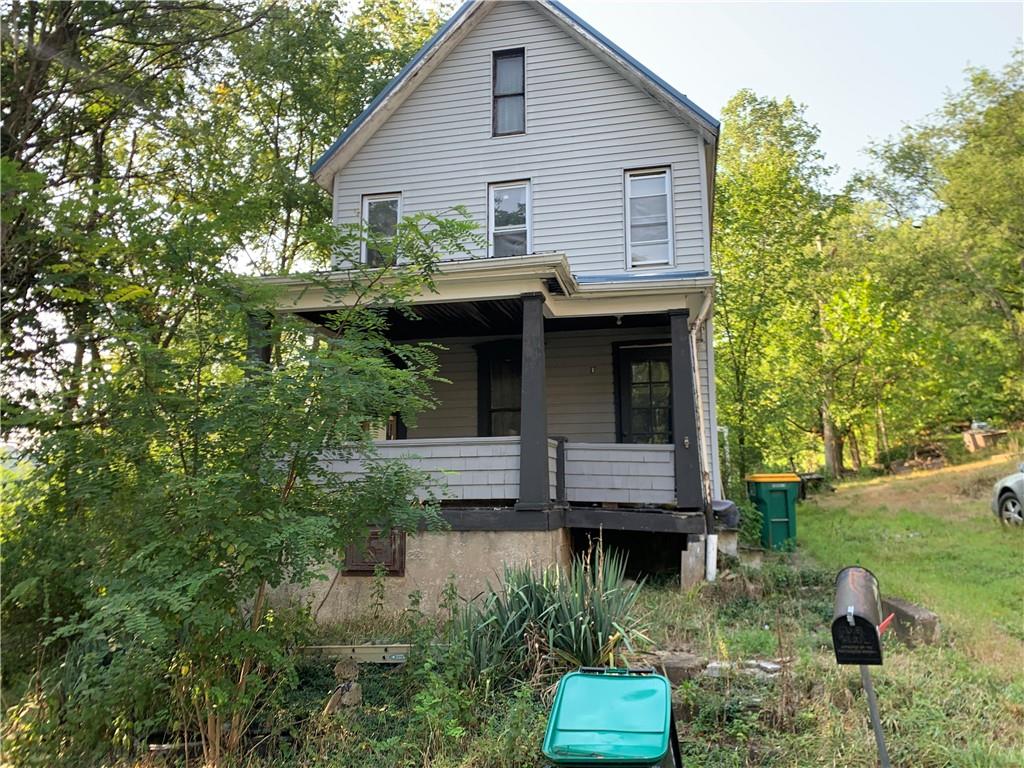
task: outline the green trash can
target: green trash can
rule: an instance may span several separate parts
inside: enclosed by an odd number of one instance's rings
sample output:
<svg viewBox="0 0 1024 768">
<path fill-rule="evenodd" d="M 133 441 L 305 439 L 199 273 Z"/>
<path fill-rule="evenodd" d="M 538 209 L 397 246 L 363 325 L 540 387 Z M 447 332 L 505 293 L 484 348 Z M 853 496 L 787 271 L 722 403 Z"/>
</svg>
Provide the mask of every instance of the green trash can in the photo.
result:
<svg viewBox="0 0 1024 768">
<path fill-rule="evenodd" d="M 542 753 L 556 766 L 622 766 L 669 767 L 677 765 L 678 748 L 673 749 L 669 738 L 674 732 L 669 681 L 662 675 L 623 669 L 587 669 L 564 675 L 560 681 L 549 718 Z"/>
<path fill-rule="evenodd" d="M 791 473 L 774 474 L 762 473 L 746 477 L 748 496 L 761 512 L 762 520 L 761 542 L 764 547 L 774 550 L 781 550 L 795 545 L 796 537 L 796 503 L 800 494 L 801 480 L 798 475 Z"/>
</svg>

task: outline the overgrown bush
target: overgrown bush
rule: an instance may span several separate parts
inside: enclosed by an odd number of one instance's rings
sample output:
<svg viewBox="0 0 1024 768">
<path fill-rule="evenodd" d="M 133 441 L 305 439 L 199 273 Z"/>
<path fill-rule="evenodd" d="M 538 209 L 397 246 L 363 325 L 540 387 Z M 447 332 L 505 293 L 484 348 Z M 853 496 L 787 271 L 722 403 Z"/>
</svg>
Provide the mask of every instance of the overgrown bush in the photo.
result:
<svg viewBox="0 0 1024 768">
<path fill-rule="evenodd" d="M 748 547 L 760 547 L 763 521 L 763 515 L 760 510 L 754 503 L 745 497 L 735 501 L 740 511 L 739 544 Z"/>
<path fill-rule="evenodd" d="M 426 345 L 392 343 L 386 336 L 384 306 L 401 312 L 407 293 L 428 288 L 437 252 L 455 249 L 468 224 L 424 215 L 405 219 L 389 247 L 410 261 L 399 277 L 376 291 L 361 272 L 325 289 L 362 294 L 365 304 L 346 305 L 327 320 L 337 335 L 324 339 L 284 317 L 254 331 L 252 320 L 271 302 L 259 286 L 224 274 L 180 274 L 166 285 L 187 295 L 174 345 L 159 344 L 127 315 L 108 364 L 78 395 L 79 421 L 53 427 L 55 404 L 37 414 L 27 451 L 32 467 L 4 480 L 2 526 L 5 586 L 3 622 L 28 650 L 4 656 L 4 681 L 9 685 L 36 673 L 26 699 L 10 713 L 4 735 L 7 747 L 45 763 L 90 763 L 143 748 L 149 734 L 170 734 L 202 745 L 205 761 L 215 765 L 241 752 L 248 731 L 294 678 L 292 650 L 310 634 L 311 618 L 303 608 L 272 603 L 272 592 L 286 585 L 307 586 L 374 525 L 410 530 L 440 525 L 427 473 L 376 456 L 371 435 L 396 412 L 409 420 L 432 403 L 431 384 L 437 373 L 435 350 Z M 333 462 L 364 461 L 360 476 L 336 470 Z M 251 348 L 276 341 L 271 362 L 255 358 Z M 354 234 L 342 230 L 339 245 L 355 247 Z"/>
<path fill-rule="evenodd" d="M 613 665 L 622 647 L 631 651 L 637 640 L 644 639 L 642 621 L 632 612 L 642 585 L 625 580 L 625 558 L 617 554 L 599 552 L 593 557 L 575 558 L 567 569 L 556 565 L 537 572 L 528 566 L 506 566 L 502 585 L 489 588 L 483 598 L 465 605 L 455 616 L 452 623 L 452 645 L 468 655 L 471 678 L 489 690 L 502 690 L 517 683 L 532 680 L 546 680 L 553 672 L 571 667 Z"/>
</svg>

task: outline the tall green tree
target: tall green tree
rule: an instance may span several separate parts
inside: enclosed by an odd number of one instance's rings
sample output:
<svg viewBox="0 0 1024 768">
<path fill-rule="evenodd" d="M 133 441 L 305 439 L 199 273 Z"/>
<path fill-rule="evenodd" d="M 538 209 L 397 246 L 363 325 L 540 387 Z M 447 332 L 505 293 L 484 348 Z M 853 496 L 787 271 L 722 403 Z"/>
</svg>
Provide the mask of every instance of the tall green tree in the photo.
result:
<svg viewBox="0 0 1024 768">
<path fill-rule="evenodd" d="M 304 627 L 302 616 L 271 607 L 267 595 L 284 583 L 308 583 L 372 522 L 414 528 L 431 520 L 424 478 L 400 465 L 376 462 L 368 435 L 395 411 L 413 423 L 417 411 L 431 405 L 427 388 L 437 369 L 430 349 L 389 343 L 385 310 L 402 311 L 407 295 L 428 289 L 438 253 L 457 251 L 471 233 L 467 222 L 424 215 L 403 221 L 397 238 L 378 247 L 391 257 L 384 276 L 357 269 L 346 282 L 326 287 L 360 301 L 332 320 L 337 338 L 324 338 L 278 319 L 262 328 L 260 342 L 274 347 L 271 365 L 250 358 L 252 317 L 265 317 L 273 298 L 237 272 L 285 273 L 352 252 L 365 232 L 330 227 L 329 199 L 307 178 L 309 163 L 399 69 L 439 20 L 410 0 L 370 0 L 351 10 L 333 4 L 232 6 L 198 0 L 173 4 L 135 2 L 13 3 L 5 8 L 3 43 L 3 237 L 4 241 L 3 430 L 15 435 L 32 468 L 4 485 L 2 527 L 5 585 L 3 650 L 4 684 L 38 665 L 36 681 L 10 723 L 8 753 L 45 764 L 90 762 L 161 729 L 200 739 L 212 764 L 237 754 L 248 725 L 290 673 L 287 651 Z M 328 471 L 328 457 L 367 459 L 375 470 L 361 480 Z"/>
<path fill-rule="evenodd" d="M 718 171 L 713 267 L 716 279 L 716 352 L 720 421 L 729 428 L 740 475 L 762 462 L 772 445 L 784 440 L 790 430 L 780 399 L 775 372 L 776 358 L 787 356 L 786 341 L 790 335 L 780 321 L 780 313 L 789 303 L 803 303 L 808 247 L 824 230 L 830 203 L 822 188 L 830 170 L 817 144 L 818 129 L 806 120 L 803 107 L 788 99 L 779 101 L 742 90 L 725 107 Z"/>
<path fill-rule="evenodd" d="M 941 347 L 958 362 L 945 376 L 943 420 L 1019 418 L 1024 414 L 1024 212 L 1019 200 L 1024 199 L 1024 54 L 1018 49 L 1002 72 L 968 69 L 966 87 L 950 96 L 941 110 L 895 138 L 871 147 L 876 169 L 860 177 L 865 194 L 886 204 L 890 223 L 901 230 L 900 252 L 892 255 L 902 270 L 918 280 L 918 323 L 929 328 L 936 347 Z"/>
</svg>

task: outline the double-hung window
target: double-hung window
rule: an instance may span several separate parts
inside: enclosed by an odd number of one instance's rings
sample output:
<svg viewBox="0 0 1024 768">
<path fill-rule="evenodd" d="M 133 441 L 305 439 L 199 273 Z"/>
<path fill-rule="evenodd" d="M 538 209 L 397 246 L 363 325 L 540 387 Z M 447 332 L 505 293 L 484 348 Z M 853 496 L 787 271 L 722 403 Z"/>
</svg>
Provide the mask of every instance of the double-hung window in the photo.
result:
<svg viewBox="0 0 1024 768">
<path fill-rule="evenodd" d="M 493 112 L 492 134 L 498 136 L 525 133 L 526 128 L 525 117 L 525 49 L 519 48 L 493 52 L 493 71 L 492 94 Z"/>
<path fill-rule="evenodd" d="M 670 265 L 673 257 L 670 208 L 671 186 L 668 168 L 631 171 L 627 171 L 625 179 L 627 204 L 626 209 L 626 236 L 629 268 L 637 268 Z"/>
<path fill-rule="evenodd" d="M 491 256 L 498 257 L 525 255 L 531 251 L 530 233 L 530 186 L 528 180 L 489 185 L 489 222 L 491 249 Z"/>
<path fill-rule="evenodd" d="M 401 197 L 400 193 L 388 193 L 386 194 L 364 195 L 362 217 L 366 230 L 366 237 L 363 242 L 363 261 L 370 266 L 383 266 L 387 260 L 386 255 L 380 248 L 387 245 L 396 234 L 400 217 Z"/>
</svg>

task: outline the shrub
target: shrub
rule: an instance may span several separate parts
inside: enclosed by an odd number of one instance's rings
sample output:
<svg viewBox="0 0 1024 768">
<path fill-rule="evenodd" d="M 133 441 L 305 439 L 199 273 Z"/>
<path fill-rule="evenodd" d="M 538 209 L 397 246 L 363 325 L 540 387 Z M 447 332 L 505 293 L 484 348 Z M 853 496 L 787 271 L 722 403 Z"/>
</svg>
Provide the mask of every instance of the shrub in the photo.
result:
<svg viewBox="0 0 1024 768">
<path fill-rule="evenodd" d="M 605 554 L 598 552 L 595 563 L 590 557 L 574 559 L 567 569 L 556 566 L 537 572 L 528 567 L 506 567 L 502 586 L 489 588 L 481 600 L 470 603 L 455 615 L 452 625 L 452 645 L 468 657 L 470 675 L 488 690 L 504 689 L 518 682 L 547 679 L 552 673 L 568 667 L 613 665 L 620 647 L 632 650 L 636 640 L 645 638 L 641 621 L 632 613 L 641 585 L 625 581 L 625 559 L 614 553 Z"/>
</svg>

